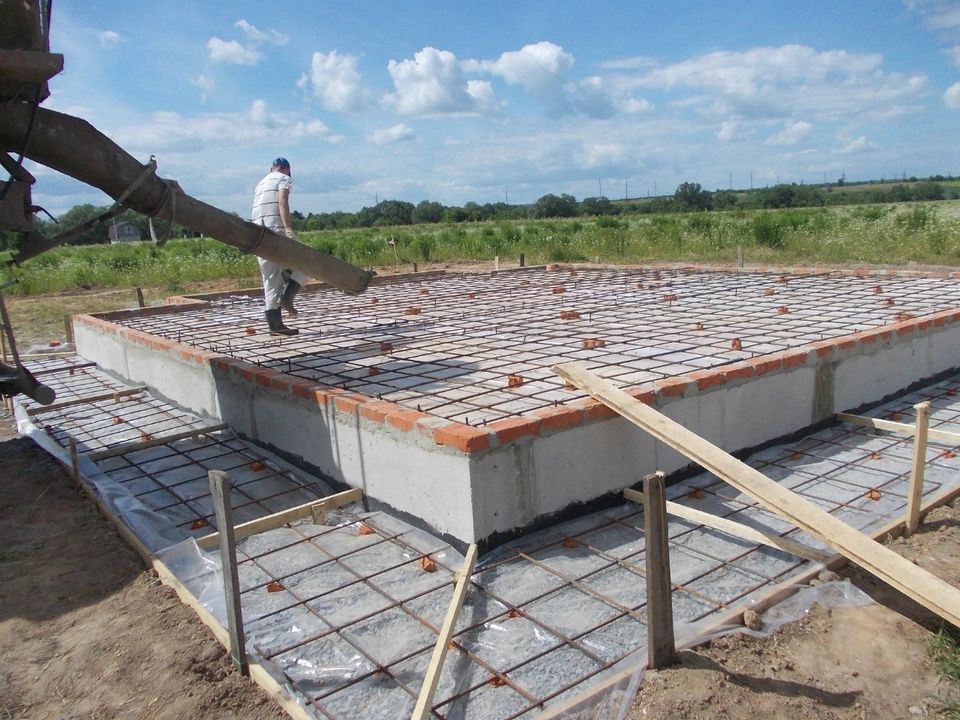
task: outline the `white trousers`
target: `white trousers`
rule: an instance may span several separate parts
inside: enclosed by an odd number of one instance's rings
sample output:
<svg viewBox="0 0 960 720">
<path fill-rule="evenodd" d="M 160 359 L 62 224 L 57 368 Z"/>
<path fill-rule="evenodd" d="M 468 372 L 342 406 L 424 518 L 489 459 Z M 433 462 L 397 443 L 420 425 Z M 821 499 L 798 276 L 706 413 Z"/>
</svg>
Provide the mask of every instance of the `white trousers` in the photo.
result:
<svg viewBox="0 0 960 720">
<path fill-rule="evenodd" d="M 265 310 L 279 309 L 285 281 L 282 275 L 284 267 L 278 263 L 258 257 L 258 261 L 263 281 Z M 304 273 L 294 270 L 291 275 L 291 279 L 301 285 L 305 284 L 308 278 Z"/>
</svg>

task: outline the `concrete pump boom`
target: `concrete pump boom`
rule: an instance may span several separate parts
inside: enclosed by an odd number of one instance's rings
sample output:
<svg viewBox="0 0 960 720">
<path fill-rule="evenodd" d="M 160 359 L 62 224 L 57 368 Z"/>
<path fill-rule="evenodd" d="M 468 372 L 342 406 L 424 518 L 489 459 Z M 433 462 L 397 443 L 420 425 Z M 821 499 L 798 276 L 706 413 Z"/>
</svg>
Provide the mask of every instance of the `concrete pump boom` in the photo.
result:
<svg viewBox="0 0 960 720">
<path fill-rule="evenodd" d="M 124 204 L 137 212 L 166 219 L 235 247 L 246 253 L 254 253 L 288 267 L 292 267 L 348 293 L 359 293 L 366 289 L 373 274 L 298 242 L 254 224 L 187 195 L 174 181 L 160 179 L 153 171 L 144 175 L 146 167 L 87 122 L 72 116 L 22 103 L 0 106 L 0 148 L 8 152 L 22 153 L 27 158 L 98 188 L 116 200 L 139 180 L 139 185 L 124 199 Z M 32 254 L 28 246 L 15 260 L 21 261 Z"/>
</svg>

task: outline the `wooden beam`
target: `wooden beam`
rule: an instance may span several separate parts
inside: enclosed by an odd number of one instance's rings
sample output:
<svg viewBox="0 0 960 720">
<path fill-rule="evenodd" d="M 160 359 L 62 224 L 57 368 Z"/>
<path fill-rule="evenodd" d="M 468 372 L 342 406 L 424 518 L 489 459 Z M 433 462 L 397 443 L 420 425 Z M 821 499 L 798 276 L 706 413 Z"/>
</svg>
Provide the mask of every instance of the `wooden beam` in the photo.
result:
<svg viewBox="0 0 960 720">
<path fill-rule="evenodd" d="M 835 556 L 830 554 L 778 535 L 761 531 L 747 525 L 684 505 L 671 501 L 666 501 L 666 510 L 670 515 L 714 529 L 744 540 L 772 547 L 800 557 L 818 562 L 826 562 Z M 623 493 L 626 499 L 640 504 L 644 503 L 644 494 L 638 490 L 626 489 Z"/>
<path fill-rule="evenodd" d="M 908 494 L 904 534 L 909 537 L 919 526 L 924 480 L 929 419 L 931 404 L 928 400 L 914 405 L 916 414 L 914 438 L 913 461 Z"/>
<path fill-rule="evenodd" d="M 538 720 L 568 720 L 572 711 L 591 699 L 610 691 L 628 680 L 635 673 L 647 665 L 645 660 L 631 665 L 587 690 L 568 699 L 538 716 Z M 761 613 L 794 594 L 822 572 L 823 568 L 817 565 L 812 567 L 807 566 L 781 583 L 769 587 L 758 597 L 749 596 L 749 608 Z M 698 635 L 699 642 L 691 643 L 692 647 L 707 641 L 716 629 L 725 629 L 732 625 L 742 624 L 743 613 L 747 606 L 742 602 L 721 610 Z M 960 498 L 960 484 L 937 493 L 922 507 L 921 516 L 936 508 Z M 872 532 L 871 537 L 878 541 L 898 537 L 903 531 L 904 521 L 902 517 L 890 521 Z M 836 553 L 827 564 L 828 569 L 837 570 L 848 564 L 848 558 Z"/>
<path fill-rule="evenodd" d="M 217 432 L 229 428 L 225 423 L 186 430 L 168 435 L 153 437 L 149 440 L 126 443 L 89 453 L 90 459 L 96 462 L 105 459 L 140 450 L 165 444 L 188 438 Z"/>
<path fill-rule="evenodd" d="M 238 525 L 233 529 L 236 540 L 283 526 L 296 520 L 308 517 L 312 517 L 315 512 L 323 511 L 361 500 L 362 492 L 358 487 L 266 516 Z M 220 532 L 208 534 L 195 540 L 200 549 L 208 549 L 219 544 L 220 540 Z"/>
<path fill-rule="evenodd" d="M 908 435 L 913 435 L 916 430 L 916 425 L 845 413 L 839 413 L 835 416 L 840 421 L 867 427 Z M 955 445 L 960 445 L 960 433 L 930 427 L 928 431 L 928 439 Z"/>
<path fill-rule="evenodd" d="M 775 482 L 654 409 L 638 401 L 611 383 L 596 376 L 574 362 L 553 368 L 556 373 L 647 431 L 660 441 L 679 451 L 736 488 L 756 499 L 761 505 L 792 522 L 821 541 L 829 545 L 894 588 L 905 594 L 955 626 L 960 628 L 960 590 L 872 540 L 834 516 L 822 510 L 809 501 Z"/>
<path fill-rule="evenodd" d="M 644 494 L 644 524 L 645 552 L 648 667 L 658 669 L 671 665 L 676 661 L 676 652 L 673 620 L 668 533 L 664 492 L 664 473 L 658 472 L 645 476 L 643 480 Z"/>
<path fill-rule="evenodd" d="M 227 472 L 220 470 L 209 470 L 208 475 L 218 528 L 222 528 L 222 540 L 219 544 L 228 627 L 229 643 L 228 649 L 232 659 L 242 675 L 249 675 L 244 634 L 235 541 L 233 533 L 233 516 L 230 495 L 231 486 Z"/>
<path fill-rule="evenodd" d="M 430 715 L 433 699 L 439 680 L 444 660 L 454 631 L 455 625 L 470 585 L 470 580 L 477 557 L 478 549 L 476 544 L 469 544 L 463 565 L 458 573 L 452 599 L 440 630 L 412 716 L 412 720 L 422 720 Z"/>
<path fill-rule="evenodd" d="M 80 398 L 35 408 L 27 408 L 26 413 L 31 416 L 45 413 L 73 406 L 111 400 L 117 401 L 121 398 L 142 393 L 147 390 L 146 386 L 139 386 L 118 391 L 92 396 Z"/>
</svg>

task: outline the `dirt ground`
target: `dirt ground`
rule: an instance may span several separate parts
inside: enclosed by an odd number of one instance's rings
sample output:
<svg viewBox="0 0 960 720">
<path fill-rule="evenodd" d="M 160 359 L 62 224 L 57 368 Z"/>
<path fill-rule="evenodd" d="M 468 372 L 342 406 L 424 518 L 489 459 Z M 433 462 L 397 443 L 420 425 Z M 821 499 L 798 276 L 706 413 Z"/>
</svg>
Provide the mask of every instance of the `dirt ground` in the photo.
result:
<svg viewBox="0 0 960 720">
<path fill-rule="evenodd" d="M 127 546 L 55 461 L 28 439 L 15 437 L 8 416 L 0 420 L 0 719 L 83 719 L 142 718 L 180 720 L 264 720 L 287 717 L 260 689 L 235 671 L 221 646 L 169 587 L 160 585 L 145 569 L 140 556 Z"/>
</svg>

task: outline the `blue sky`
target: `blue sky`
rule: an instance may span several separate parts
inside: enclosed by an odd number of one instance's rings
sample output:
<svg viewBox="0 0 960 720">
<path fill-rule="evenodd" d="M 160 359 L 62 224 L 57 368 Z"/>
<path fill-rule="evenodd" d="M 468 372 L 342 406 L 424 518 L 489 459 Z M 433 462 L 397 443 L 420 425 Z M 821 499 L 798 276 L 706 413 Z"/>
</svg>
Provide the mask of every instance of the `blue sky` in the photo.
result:
<svg viewBox="0 0 960 720">
<path fill-rule="evenodd" d="M 259 2 L 58 0 L 53 5 L 51 50 L 65 54 L 65 71 L 54 79 L 45 106 L 87 119 L 144 162 L 155 154 L 161 176 L 176 179 L 192 196 L 247 216 L 253 187 L 276 155 L 290 158 L 295 182 L 292 207 L 303 212 L 355 211 L 381 200 L 529 203 L 548 193 L 619 198 L 671 193 L 681 181 L 699 182 L 705 189 L 758 187 L 779 182 L 816 182 L 960 173 L 960 0 L 779 0 L 714 2 L 633 2 L 369 0 Z M 39 177 L 33 199 L 57 215 L 78 203 L 110 204 L 105 196 L 56 173 L 27 165 Z"/>
</svg>

